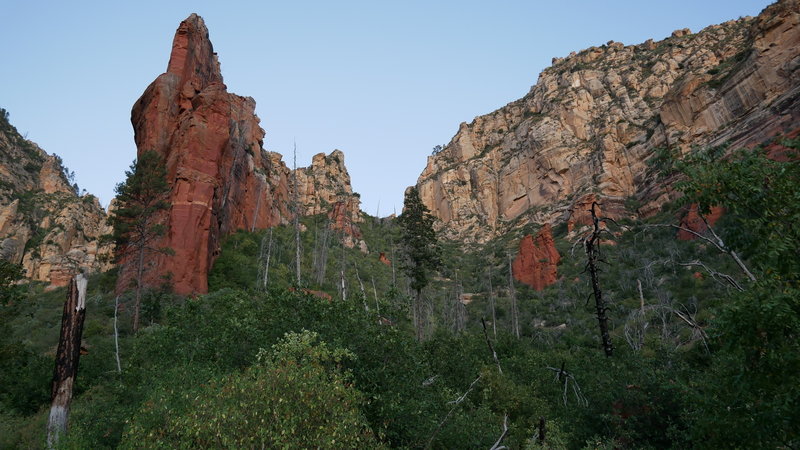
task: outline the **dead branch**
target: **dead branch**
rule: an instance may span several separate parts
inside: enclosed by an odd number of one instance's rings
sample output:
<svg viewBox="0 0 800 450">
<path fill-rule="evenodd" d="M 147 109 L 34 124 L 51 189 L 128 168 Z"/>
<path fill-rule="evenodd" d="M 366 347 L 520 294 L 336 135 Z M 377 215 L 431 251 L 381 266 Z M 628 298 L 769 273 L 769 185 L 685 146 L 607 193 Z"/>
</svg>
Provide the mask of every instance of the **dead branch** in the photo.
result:
<svg viewBox="0 0 800 450">
<path fill-rule="evenodd" d="M 570 380 L 572 383 L 572 391 L 579 406 L 588 406 L 588 401 L 583 394 L 577 381 L 572 374 L 564 370 L 564 364 L 562 363 L 561 369 L 547 366 L 546 369 L 556 372 L 554 381 L 563 384 L 563 391 L 562 395 L 564 406 L 567 407 L 568 387 Z"/>
<path fill-rule="evenodd" d="M 486 324 L 484 318 L 481 318 L 481 321 L 486 342 L 497 366 L 499 373 L 503 374 L 502 373 L 502 369 L 499 360 L 491 342 L 488 335 Z"/>
<path fill-rule="evenodd" d="M 439 423 L 437 427 L 429 438 L 425 448 L 431 448 L 433 441 L 460 403 L 464 401 L 477 383 L 481 378 L 480 374 L 470 385 L 466 391 L 460 396 L 454 400 L 447 403 L 453 405 L 441 422 Z M 435 376 L 425 381 L 434 380 L 438 375 Z M 429 384 L 433 383 L 431 381 Z M 422 383 L 425 385 L 425 382 Z"/>
<path fill-rule="evenodd" d="M 501 434 L 498 439 L 490 449 L 491 450 L 499 450 L 506 449 L 509 448 L 501 444 L 506 436 L 508 432 L 508 425 L 507 423 L 508 419 L 508 415 L 504 413 L 503 424 L 503 430 Z"/>
<path fill-rule="evenodd" d="M 714 270 L 710 268 L 699 260 L 693 260 L 695 261 L 685 262 L 686 263 L 677 262 L 676 264 L 680 266 L 688 267 L 697 266 L 702 267 L 706 271 L 716 280 L 723 284 L 729 284 L 740 292 L 744 290 L 740 284 L 731 276 Z"/>
</svg>

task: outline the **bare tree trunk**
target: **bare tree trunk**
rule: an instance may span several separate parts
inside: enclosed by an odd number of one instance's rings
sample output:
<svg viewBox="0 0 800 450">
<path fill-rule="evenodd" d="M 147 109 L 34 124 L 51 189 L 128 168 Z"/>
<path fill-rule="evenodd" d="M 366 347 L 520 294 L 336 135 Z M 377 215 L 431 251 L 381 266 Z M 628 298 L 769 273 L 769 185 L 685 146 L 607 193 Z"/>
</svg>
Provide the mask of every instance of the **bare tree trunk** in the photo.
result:
<svg viewBox="0 0 800 450">
<path fill-rule="evenodd" d="M 599 324 L 603 348 L 606 356 L 609 357 L 613 355 L 613 347 L 608 329 L 608 319 L 606 313 L 608 309 L 603 298 L 599 282 L 599 274 L 597 266 L 597 262 L 599 258 L 599 252 L 598 248 L 600 231 L 600 220 L 597 216 L 595 210 L 596 203 L 593 203 L 591 211 L 594 228 L 593 232 L 585 242 L 586 250 L 588 261 L 588 268 L 591 276 L 593 292 L 596 303 L 596 313 Z"/>
<path fill-rule="evenodd" d="M 269 269 L 272 249 L 273 237 L 273 227 L 270 227 L 269 232 L 269 239 L 267 249 L 266 261 L 265 262 L 263 280 L 263 288 L 266 289 L 268 285 L 269 275 Z"/>
<path fill-rule="evenodd" d="M 379 316 L 380 316 L 380 308 L 379 303 L 376 286 L 375 284 L 374 277 L 371 276 L 371 280 L 373 289 L 374 297 L 376 305 L 376 311 Z"/>
<path fill-rule="evenodd" d="M 344 233 L 342 235 L 342 247 L 340 269 L 340 295 L 343 301 L 346 300 L 347 296 L 345 276 L 345 267 L 346 261 L 345 244 L 344 242 L 345 238 Z"/>
<path fill-rule="evenodd" d="M 85 318 L 85 307 L 87 280 L 83 274 L 77 274 L 70 282 L 67 299 L 64 305 L 59 343 L 57 351 L 51 391 L 51 406 L 47 426 L 47 445 L 49 449 L 56 448 L 61 435 L 67 432 L 70 408 L 74 386 L 78 371 L 82 331 Z"/>
<path fill-rule="evenodd" d="M 295 241 L 295 260 L 296 282 L 297 286 L 299 287 L 301 283 L 301 263 L 300 240 L 300 230 L 299 217 L 300 213 L 298 185 L 297 179 L 296 148 L 296 144 L 295 142 L 293 154 L 293 186 L 294 184 L 293 194 Z"/>
<path fill-rule="evenodd" d="M 495 298 L 493 290 L 491 265 L 489 268 L 489 275 L 488 279 L 489 283 L 489 295 L 490 305 L 492 317 L 492 326 L 494 338 L 496 339 L 496 311 Z"/>
<path fill-rule="evenodd" d="M 369 311 L 369 308 L 367 302 L 367 297 L 366 295 L 364 286 L 359 274 L 358 269 L 356 264 L 354 264 L 354 268 L 359 285 L 362 296 L 363 306 L 364 304 L 365 311 Z"/>
<path fill-rule="evenodd" d="M 117 319 L 119 303 L 119 296 L 116 296 L 115 299 L 114 322 L 114 333 L 115 351 L 115 355 L 118 373 L 121 373 L 121 367 L 119 351 Z"/>
<path fill-rule="evenodd" d="M 508 259 L 509 281 L 509 294 L 511 301 L 512 329 L 514 336 L 519 339 L 520 338 L 519 315 L 515 288 L 514 284 L 512 263 L 510 254 L 511 253 L 507 254 Z"/>
<path fill-rule="evenodd" d="M 395 266 L 396 264 L 394 248 L 393 239 L 390 234 L 390 245 L 391 259 L 390 263 L 392 271 L 392 287 L 396 287 L 396 275 Z"/>
<path fill-rule="evenodd" d="M 640 309 L 643 317 L 644 317 L 645 311 L 645 302 L 643 294 L 642 285 L 640 279 L 637 278 L 637 283 L 638 291 L 640 299 Z"/>
</svg>

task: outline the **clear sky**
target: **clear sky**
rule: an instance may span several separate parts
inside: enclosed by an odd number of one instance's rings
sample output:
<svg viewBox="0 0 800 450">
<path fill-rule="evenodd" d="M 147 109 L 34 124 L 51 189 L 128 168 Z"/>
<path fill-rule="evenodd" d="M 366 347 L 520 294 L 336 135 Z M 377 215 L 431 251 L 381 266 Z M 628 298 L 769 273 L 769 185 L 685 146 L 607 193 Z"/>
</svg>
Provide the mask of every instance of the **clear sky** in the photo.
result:
<svg viewBox="0 0 800 450">
<path fill-rule="evenodd" d="M 761 12 L 770 0 L 609 0 L 381 1 L 176 1 L 71 1 L 1 0 L 0 5 L 0 40 L 3 50 L 0 71 L 0 106 L 9 111 L 12 124 L 47 151 L 59 154 L 69 168 L 75 171 L 78 184 L 107 204 L 136 154 L 129 110 L 150 82 L 166 70 L 173 36 L 179 22 L 195 11 L 205 19 L 229 92 L 255 98 L 262 126 L 266 131 L 265 148 L 282 153 L 285 161 L 291 161 L 292 142 L 297 141 L 298 165 L 309 165 L 312 154 L 342 149 L 355 191 L 361 193 L 363 210 L 383 216 L 401 209 L 404 188 L 415 183 L 433 146 L 449 142 L 459 126 L 525 95 L 552 58 L 613 40 L 629 44 L 668 37 L 674 29 L 687 27 L 695 31 L 709 25 Z"/>
</svg>

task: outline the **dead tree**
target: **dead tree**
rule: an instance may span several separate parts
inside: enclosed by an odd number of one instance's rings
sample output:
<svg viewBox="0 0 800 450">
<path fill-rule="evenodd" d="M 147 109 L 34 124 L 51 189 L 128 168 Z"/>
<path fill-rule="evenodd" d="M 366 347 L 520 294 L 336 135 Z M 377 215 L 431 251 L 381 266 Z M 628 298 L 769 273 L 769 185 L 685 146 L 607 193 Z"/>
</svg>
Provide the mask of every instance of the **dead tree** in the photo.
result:
<svg viewBox="0 0 800 450">
<path fill-rule="evenodd" d="M 293 159 L 293 197 L 292 201 L 294 221 L 295 241 L 295 262 L 296 280 L 297 286 L 301 286 L 301 261 L 300 238 L 300 223 L 299 221 L 300 211 L 297 172 L 296 153 L 296 143 L 294 144 Z"/>
<path fill-rule="evenodd" d="M 70 407 L 78 369 L 81 346 L 82 331 L 86 313 L 85 308 L 87 284 L 87 278 L 80 272 L 70 282 L 66 301 L 64 305 L 59 343 L 56 356 L 51 393 L 51 407 L 47 424 L 47 442 L 48 448 L 56 448 L 61 435 L 67 432 Z"/>
<path fill-rule="evenodd" d="M 119 307 L 119 296 L 115 297 L 114 322 L 113 326 L 114 330 L 115 356 L 117 368 L 118 373 L 121 373 L 121 367 L 119 349 L 117 319 Z"/>
<path fill-rule="evenodd" d="M 496 327 L 496 311 L 495 298 L 493 289 L 492 278 L 492 269 L 490 264 L 489 269 L 488 283 L 489 285 L 489 299 L 491 312 L 492 322 L 492 327 L 495 340 L 497 336 Z"/>
<path fill-rule="evenodd" d="M 262 238 L 260 248 L 260 254 L 259 259 L 260 265 L 259 276 L 260 286 L 264 291 L 267 288 L 269 279 L 269 269 L 272 249 L 273 235 L 273 228 L 270 227 L 268 235 L 266 235 Z"/>
<path fill-rule="evenodd" d="M 595 299 L 596 313 L 599 324 L 601 338 L 604 352 L 607 357 L 613 356 L 613 346 L 610 337 L 608 327 L 608 318 L 606 314 L 608 308 L 603 298 L 599 280 L 598 262 L 600 261 L 599 240 L 601 232 L 600 225 L 601 220 L 596 214 L 595 208 L 598 203 L 592 202 L 591 212 L 593 224 L 593 230 L 589 237 L 585 239 L 585 247 L 588 260 L 587 267 L 591 277 L 593 293 Z"/>
<path fill-rule="evenodd" d="M 512 263 L 510 253 L 507 254 L 508 260 L 508 269 L 509 277 L 508 281 L 509 287 L 509 294 L 511 302 L 512 331 L 516 338 L 520 339 L 519 314 L 516 293 L 514 283 Z"/>
</svg>

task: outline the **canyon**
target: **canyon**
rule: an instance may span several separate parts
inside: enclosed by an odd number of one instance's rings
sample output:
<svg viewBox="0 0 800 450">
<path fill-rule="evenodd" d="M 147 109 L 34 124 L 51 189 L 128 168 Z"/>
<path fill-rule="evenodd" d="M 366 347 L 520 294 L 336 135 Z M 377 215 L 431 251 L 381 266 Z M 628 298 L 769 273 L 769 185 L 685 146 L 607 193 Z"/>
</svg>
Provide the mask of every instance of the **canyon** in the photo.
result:
<svg viewBox="0 0 800 450">
<path fill-rule="evenodd" d="M 661 148 L 672 148 L 683 154 L 704 146 L 754 147 L 782 135 L 798 135 L 800 129 L 800 1 L 784 0 L 767 7 L 759 16 L 743 18 L 708 27 L 694 34 L 688 29 L 675 30 L 669 38 L 630 46 L 613 41 L 553 60 L 552 66 L 544 70 L 527 95 L 497 110 L 460 125 L 457 133 L 441 151 L 430 157 L 416 184 L 426 205 L 439 220 L 439 229 L 447 238 L 481 243 L 528 224 L 552 224 L 567 222 L 571 228 L 587 224 L 587 207 L 597 200 L 607 217 L 647 218 L 657 213 L 664 204 L 677 199 L 669 184 L 657 180 L 649 163 Z"/>
</svg>

